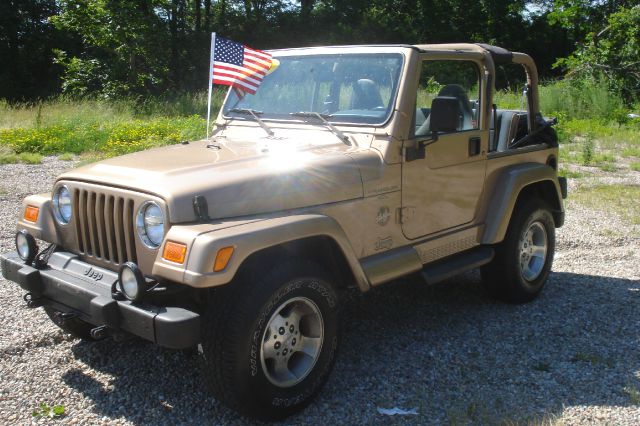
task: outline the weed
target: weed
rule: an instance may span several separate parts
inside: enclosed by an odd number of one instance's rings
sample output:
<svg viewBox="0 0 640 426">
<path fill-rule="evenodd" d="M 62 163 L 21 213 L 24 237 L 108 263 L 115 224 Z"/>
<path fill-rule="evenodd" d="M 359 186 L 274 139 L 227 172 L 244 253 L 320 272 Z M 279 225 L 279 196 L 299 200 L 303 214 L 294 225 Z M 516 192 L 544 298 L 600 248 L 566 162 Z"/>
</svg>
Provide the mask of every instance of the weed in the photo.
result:
<svg viewBox="0 0 640 426">
<path fill-rule="evenodd" d="M 43 158 L 41 154 L 35 153 L 19 153 L 21 154 L 17 154 L 17 160 L 22 163 L 29 164 L 39 164 L 41 163 Z"/>
<path fill-rule="evenodd" d="M 558 414 L 545 413 L 540 417 L 533 417 L 529 416 L 521 419 L 510 419 L 512 418 L 503 419 L 499 422 L 495 423 L 504 426 L 520 426 L 524 425 L 531 426 L 561 426 L 565 424 Z"/>
<path fill-rule="evenodd" d="M 566 169 L 560 169 L 558 173 L 559 175 L 560 176 L 565 177 L 569 179 L 577 179 L 582 178 L 586 176 L 586 174 L 579 171 L 577 171 Z"/>
<path fill-rule="evenodd" d="M 588 353 L 578 352 L 569 360 L 572 362 L 587 362 L 594 366 L 599 365 L 604 365 L 610 368 L 613 366 L 613 362 L 610 358 L 605 358 L 598 354 L 592 354 Z"/>
<path fill-rule="evenodd" d="M 79 160 L 77 167 L 79 167 L 87 165 L 101 160 L 105 158 L 105 154 L 99 152 L 93 151 L 89 151 L 91 152 L 87 152 L 80 155 Z"/>
<path fill-rule="evenodd" d="M 16 156 L 14 155 L 16 154 L 11 154 L 9 155 L 0 155 L 0 164 L 10 164 L 17 163 L 18 161 Z"/>
<path fill-rule="evenodd" d="M 11 164 L 15 163 L 36 164 L 41 164 L 43 156 L 39 154 L 29 153 L 22 153 L 18 154 L 12 153 L 7 154 L 0 154 L 0 164 Z"/>
<path fill-rule="evenodd" d="M 623 389 L 623 390 L 628 396 L 630 400 L 630 402 L 634 405 L 640 405 L 640 391 L 634 386 L 628 386 Z"/>
<path fill-rule="evenodd" d="M 70 153 L 63 153 L 58 156 L 58 158 L 59 160 L 64 161 L 70 161 L 74 160 L 75 157 L 74 154 Z"/>
<path fill-rule="evenodd" d="M 545 362 L 538 362 L 540 363 L 536 363 L 533 367 L 534 370 L 542 372 L 549 372 L 551 369 L 549 364 Z"/>
<path fill-rule="evenodd" d="M 610 162 L 606 162 L 598 165 L 598 167 L 602 170 L 606 172 L 614 172 L 618 169 L 616 165 Z"/>
<path fill-rule="evenodd" d="M 625 157 L 636 157 L 640 158 L 640 147 L 630 146 L 631 147 L 624 148 L 622 151 L 622 156 Z"/>
<path fill-rule="evenodd" d="M 588 134 L 584 143 L 582 150 L 582 164 L 586 166 L 590 165 L 593 159 L 594 149 L 594 142 L 592 137 Z"/>
<path fill-rule="evenodd" d="M 32 411 L 32 416 L 35 418 L 57 418 L 61 417 L 65 415 L 65 408 L 63 405 L 59 405 L 49 406 L 46 402 L 41 402 L 37 410 Z"/>
<path fill-rule="evenodd" d="M 619 237 L 623 235 L 618 231 L 606 228 L 600 232 L 600 236 L 601 235 L 608 237 Z"/>
<path fill-rule="evenodd" d="M 629 165 L 630 169 L 634 171 L 640 171 L 640 162 L 634 162 Z"/>
</svg>

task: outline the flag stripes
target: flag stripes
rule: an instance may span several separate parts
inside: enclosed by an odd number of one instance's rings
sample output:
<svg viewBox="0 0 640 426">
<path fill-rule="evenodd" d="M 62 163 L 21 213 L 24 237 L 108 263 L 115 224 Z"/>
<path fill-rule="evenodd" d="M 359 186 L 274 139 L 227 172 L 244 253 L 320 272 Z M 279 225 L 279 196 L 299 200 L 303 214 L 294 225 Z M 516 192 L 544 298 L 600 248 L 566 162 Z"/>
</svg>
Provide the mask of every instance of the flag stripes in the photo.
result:
<svg viewBox="0 0 640 426">
<path fill-rule="evenodd" d="M 241 44 L 222 38 L 216 37 L 212 47 L 212 82 L 216 84 L 228 85 L 252 94 L 254 94 L 271 66 L 271 56 L 269 53 L 250 48 Z"/>
</svg>

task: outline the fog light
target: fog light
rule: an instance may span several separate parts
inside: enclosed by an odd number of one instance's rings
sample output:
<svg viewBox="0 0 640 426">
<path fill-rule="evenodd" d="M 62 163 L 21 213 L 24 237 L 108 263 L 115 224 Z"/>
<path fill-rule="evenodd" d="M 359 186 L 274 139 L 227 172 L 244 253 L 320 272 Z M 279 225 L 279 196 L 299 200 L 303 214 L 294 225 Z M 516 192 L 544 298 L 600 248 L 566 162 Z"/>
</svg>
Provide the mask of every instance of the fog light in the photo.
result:
<svg viewBox="0 0 640 426">
<path fill-rule="evenodd" d="M 132 301 L 137 301 L 141 300 L 143 295 L 146 290 L 146 281 L 139 267 L 135 263 L 127 262 L 122 264 L 119 270 L 118 277 L 118 287 L 122 294 L 128 299 Z"/>
<path fill-rule="evenodd" d="M 34 259 L 37 253 L 38 248 L 34 237 L 25 230 L 22 230 L 16 233 L 15 240 L 16 249 L 20 257 L 25 263 L 30 264 Z"/>
</svg>

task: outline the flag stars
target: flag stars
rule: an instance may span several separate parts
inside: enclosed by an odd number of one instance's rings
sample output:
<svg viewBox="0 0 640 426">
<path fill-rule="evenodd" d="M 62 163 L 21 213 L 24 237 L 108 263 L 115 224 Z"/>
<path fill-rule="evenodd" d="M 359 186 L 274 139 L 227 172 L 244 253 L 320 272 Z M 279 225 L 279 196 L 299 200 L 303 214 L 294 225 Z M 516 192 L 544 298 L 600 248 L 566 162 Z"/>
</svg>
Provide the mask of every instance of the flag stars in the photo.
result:
<svg viewBox="0 0 640 426">
<path fill-rule="evenodd" d="M 243 64 L 244 56 L 244 45 L 220 38 L 216 42 L 214 54 L 214 61 L 230 63 L 232 64 L 241 66 Z"/>
</svg>

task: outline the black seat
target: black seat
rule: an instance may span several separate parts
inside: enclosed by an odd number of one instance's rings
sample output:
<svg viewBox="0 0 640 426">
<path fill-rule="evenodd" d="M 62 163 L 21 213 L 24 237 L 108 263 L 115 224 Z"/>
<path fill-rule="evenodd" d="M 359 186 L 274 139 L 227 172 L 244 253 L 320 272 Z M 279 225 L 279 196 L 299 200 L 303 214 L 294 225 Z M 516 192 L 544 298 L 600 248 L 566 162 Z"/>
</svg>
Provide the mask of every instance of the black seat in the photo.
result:
<svg viewBox="0 0 640 426">
<path fill-rule="evenodd" d="M 510 144 L 515 140 L 520 138 L 526 135 L 526 124 L 527 115 L 525 111 L 511 110 L 497 110 L 495 121 L 495 130 L 494 127 L 494 120 L 491 121 L 490 138 L 490 147 L 489 151 L 503 152 L 509 149 Z M 497 128 L 497 140 L 496 142 L 495 132 Z"/>
<path fill-rule="evenodd" d="M 463 87 L 456 84 L 450 84 L 443 87 L 438 94 L 438 97 L 454 97 L 459 100 L 460 122 L 457 130 L 464 130 L 471 129 L 474 127 L 472 122 L 473 114 L 471 107 L 470 101 Z M 416 131 L 416 136 L 426 135 L 430 133 L 430 116 L 425 121 Z"/>
<path fill-rule="evenodd" d="M 369 79 L 359 79 L 354 83 L 353 88 L 352 109 L 369 110 L 380 108 L 385 108 L 383 101 L 375 83 Z"/>
</svg>

